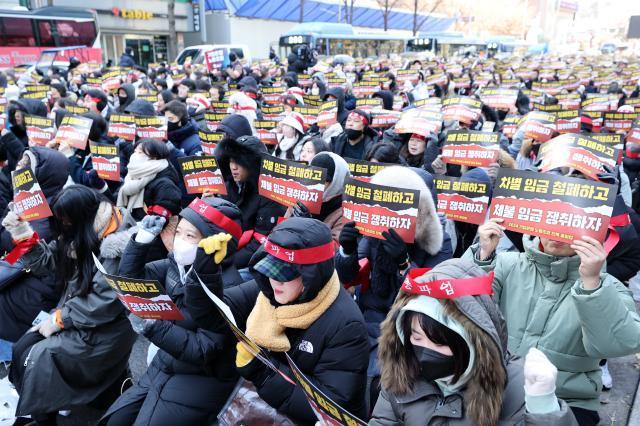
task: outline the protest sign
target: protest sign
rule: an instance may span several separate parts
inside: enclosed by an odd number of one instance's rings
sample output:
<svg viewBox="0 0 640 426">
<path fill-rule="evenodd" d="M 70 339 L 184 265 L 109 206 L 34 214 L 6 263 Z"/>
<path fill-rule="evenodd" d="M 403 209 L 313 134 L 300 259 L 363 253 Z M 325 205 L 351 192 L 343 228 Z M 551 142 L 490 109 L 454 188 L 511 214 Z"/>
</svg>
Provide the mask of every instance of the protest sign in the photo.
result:
<svg viewBox="0 0 640 426">
<path fill-rule="evenodd" d="M 516 132 L 521 119 L 520 115 L 515 114 L 507 115 L 503 121 L 502 133 L 508 138 L 513 138 Z"/>
<path fill-rule="evenodd" d="M 12 184 L 14 189 L 13 204 L 13 211 L 25 221 L 31 221 L 41 219 L 52 216 L 51 210 L 44 194 L 33 172 L 30 168 L 23 168 L 11 172 Z"/>
<path fill-rule="evenodd" d="M 229 114 L 225 112 L 221 113 L 213 112 L 209 111 L 205 111 L 204 118 L 206 126 L 210 131 L 215 132 L 223 119 Z"/>
<path fill-rule="evenodd" d="M 320 108 L 317 119 L 317 126 L 323 129 L 331 126 L 337 122 L 337 113 L 338 111 L 337 100 L 333 100 L 322 103 Z"/>
<path fill-rule="evenodd" d="M 228 48 L 218 48 L 205 52 L 205 60 L 207 69 L 210 73 L 217 70 L 221 70 L 224 66 L 229 64 L 228 53 Z"/>
<path fill-rule="evenodd" d="M 109 121 L 108 131 L 107 136 L 120 138 L 129 141 L 134 141 L 136 134 L 136 127 L 135 116 L 127 114 L 112 114 Z"/>
<path fill-rule="evenodd" d="M 199 129 L 198 131 L 199 139 L 200 137 L 202 151 L 204 155 L 213 156 L 216 147 L 218 143 L 224 139 L 225 134 L 221 132 L 212 132 L 205 129 Z"/>
<path fill-rule="evenodd" d="M 518 93 L 517 89 L 484 88 L 480 92 L 480 100 L 486 105 L 499 110 L 509 110 L 515 106 Z"/>
<path fill-rule="evenodd" d="M 140 139 L 155 139 L 161 141 L 165 141 L 167 138 L 167 119 L 163 116 L 135 116 L 136 134 Z"/>
<path fill-rule="evenodd" d="M 581 103 L 581 96 L 577 93 L 569 93 L 567 94 L 559 94 L 555 96 L 558 101 L 558 104 L 565 110 L 576 110 L 580 109 Z"/>
<path fill-rule="evenodd" d="M 442 159 L 445 163 L 463 165 L 478 167 L 487 167 L 497 162 L 500 148 L 498 144 L 500 136 L 498 133 L 462 130 L 449 131 L 442 151 Z"/>
<path fill-rule="evenodd" d="M 255 135 L 263 144 L 268 145 L 278 145 L 278 140 L 276 130 L 278 123 L 272 120 L 255 120 L 254 123 Z"/>
<path fill-rule="evenodd" d="M 442 112 L 444 116 L 443 119 L 446 121 L 452 120 L 461 122 L 466 124 L 470 124 L 474 121 L 477 121 L 480 117 L 482 102 L 476 99 L 470 97 L 457 96 L 442 100 Z"/>
<path fill-rule="evenodd" d="M 543 237 L 562 242 L 568 243 L 583 236 L 590 236 L 603 243 L 605 238 L 617 191 L 617 186 L 588 180 L 534 172 L 502 168 L 499 172 L 490 207 L 490 218 L 503 218 L 502 226 L 516 232 Z"/>
<path fill-rule="evenodd" d="M 401 115 L 401 111 L 394 111 L 381 109 L 379 110 L 375 110 L 370 113 L 372 120 L 370 126 L 373 128 L 385 128 L 393 126 L 400 120 Z"/>
<path fill-rule="evenodd" d="M 383 103 L 382 98 L 377 97 L 375 98 L 356 99 L 356 108 L 365 111 L 369 112 L 375 109 L 379 109 L 383 108 Z"/>
<path fill-rule="evenodd" d="M 599 95 L 597 96 L 589 97 L 581 102 L 581 109 L 584 111 L 591 111 L 604 112 L 614 110 L 617 108 L 617 99 L 616 102 L 616 106 L 612 105 L 612 102 L 608 95 Z"/>
<path fill-rule="evenodd" d="M 608 130 L 612 132 L 619 132 L 626 133 L 630 131 L 634 122 L 638 119 L 638 113 L 604 112 L 604 127 Z"/>
<path fill-rule="evenodd" d="M 344 158 L 348 166 L 351 177 L 363 181 L 368 182 L 372 176 L 378 172 L 386 167 L 392 166 L 393 164 L 375 162 L 371 162 L 363 160 L 348 158 Z"/>
<path fill-rule="evenodd" d="M 604 164 L 613 169 L 616 165 L 618 154 L 618 150 L 609 145 L 601 143 L 595 139 L 578 134 L 564 134 L 552 139 L 540 147 L 539 156 L 541 160 L 540 171 L 545 172 L 553 169 L 565 167 L 576 169 L 592 179 L 598 180 L 598 174 L 605 172 Z"/>
<path fill-rule="evenodd" d="M 464 181 L 459 178 L 440 175 L 434 177 L 434 182 L 437 194 L 437 211 L 446 215 L 446 217 L 452 220 L 480 225 L 485 222 L 489 201 L 489 184 L 485 182 L 473 181 Z"/>
<path fill-rule="evenodd" d="M 436 134 L 440 132 L 442 125 L 442 113 L 419 109 L 411 109 L 401 114 L 399 120 L 396 124 L 394 129 L 396 133 L 401 134 L 418 134 L 427 138 L 432 133 Z"/>
<path fill-rule="evenodd" d="M 117 145 L 98 143 L 90 141 L 90 149 L 93 168 L 101 179 L 118 182 L 120 181 L 120 163 L 119 148 Z"/>
<path fill-rule="evenodd" d="M 27 135 L 30 145 L 44 146 L 54 138 L 56 132 L 53 119 L 31 115 L 24 115 L 24 120 Z"/>
<path fill-rule="evenodd" d="M 518 130 L 524 132 L 525 138 L 531 138 L 538 142 L 545 142 L 552 138 L 553 135 L 556 130 L 556 117 L 553 113 L 538 111 L 531 111 L 524 116 L 519 123 Z"/>
<path fill-rule="evenodd" d="M 74 105 L 66 105 L 65 104 L 64 109 L 72 114 L 79 115 L 81 115 L 89 112 L 89 109 L 85 107 Z M 111 118 L 113 118 L 113 115 L 111 115 Z"/>
<path fill-rule="evenodd" d="M 225 183 L 219 166 L 215 157 L 201 156 L 191 156 L 178 159 L 185 186 L 188 194 L 201 194 L 206 191 L 223 195 L 227 194 Z"/>
<path fill-rule="evenodd" d="M 345 188 L 343 200 L 343 218 L 344 222 L 354 221 L 362 235 L 383 239 L 382 232 L 386 232 L 392 227 L 406 243 L 413 243 L 415 236 L 415 230 L 417 221 L 420 191 L 378 185 L 348 177 L 345 181 Z"/>
<path fill-rule="evenodd" d="M 318 214 L 322 206 L 327 170 L 325 169 L 288 160 L 284 160 L 264 154 L 262 158 L 261 173 L 259 179 L 259 194 L 287 207 L 293 206 L 299 201 L 303 203 L 312 214 Z"/>
<path fill-rule="evenodd" d="M 556 131 L 561 134 L 566 133 L 576 133 L 580 131 L 581 126 L 580 115 L 580 111 L 575 109 L 570 110 L 561 110 L 554 112 L 556 119 Z"/>
<path fill-rule="evenodd" d="M 266 106 L 261 109 L 263 116 L 263 120 L 281 121 L 284 117 L 285 110 L 283 105 L 277 105 L 275 106 Z"/>
<path fill-rule="evenodd" d="M 277 105 L 281 103 L 281 99 L 286 90 L 285 86 L 274 86 L 272 87 L 262 87 L 261 89 L 262 99 L 265 105 Z"/>
<path fill-rule="evenodd" d="M 309 127 L 317 122 L 320 110 L 318 107 L 314 107 L 294 106 L 293 111 L 298 113 L 302 115 L 305 127 Z"/>
<path fill-rule="evenodd" d="M 86 149 L 88 138 L 93 120 L 90 118 L 72 115 L 64 116 L 55 136 L 54 142 L 60 145 L 64 145 L 81 150 Z"/>
</svg>

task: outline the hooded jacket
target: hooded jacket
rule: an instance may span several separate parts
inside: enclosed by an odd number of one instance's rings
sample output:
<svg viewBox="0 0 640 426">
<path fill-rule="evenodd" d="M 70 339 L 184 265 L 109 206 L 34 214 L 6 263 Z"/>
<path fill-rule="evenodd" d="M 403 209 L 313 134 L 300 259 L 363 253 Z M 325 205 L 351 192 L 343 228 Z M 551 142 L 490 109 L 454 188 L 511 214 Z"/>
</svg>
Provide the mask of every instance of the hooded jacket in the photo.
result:
<svg viewBox="0 0 640 426">
<path fill-rule="evenodd" d="M 374 129 L 366 125 L 364 129 L 363 139 L 358 142 L 360 144 L 364 144 L 362 158 L 357 159 L 364 159 L 370 150 L 378 141 L 378 134 Z M 337 136 L 332 137 L 329 145 L 332 152 L 344 157 L 345 146 L 349 143 L 347 133 L 343 132 Z"/>
<path fill-rule="evenodd" d="M 572 406 L 596 411 L 599 407 L 599 397 L 602 384 L 599 363 L 601 359 L 622 356 L 637 352 L 640 348 L 640 321 L 630 291 L 611 275 L 601 272 L 601 286 L 595 290 L 583 290 L 579 274 L 580 258 L 576 255 L 568 257 L 556 257 L 541 252 L 539 238 L 524 235 L 525 253 L 506 252 L 498 253 L 492 260 L 482 261 L 475 259 L 480 245 L 472 245 L 462 258 L 474 261 L 484 269 L 494 271 L 494 297 L 508 325 L 508 348 L 513 355 L 524 356 L 532 346 L 541 350 L 558 369 L 555 394 Z"/>
<path fill-rule="evenodd" d="M 344 90 L 338 87 L 336 87 L 326 90 L 323 100 L 329 100 L 329 95 L 337 100 L 337 105 L 338 109 L 337 114 L 337 122 L 344 128 L 349 111 L 346 110 L 345 105 L 345 94 Z"/>
<path fill-rule="evenodd" d="M 317 386 L 337 403 L 358 417 L 366 418 L 365 403 L 367 353 L 368 346 L 363 318 L 352 298 L 340 285 L 337 297 L 313 323 L 306 328 L 289 327 L 284 330 L 292 348 L 287 352 L 302 372 Z M 240 370 L 242 375 L 254 383 L 261 398 L 279 411 L 295 419 L 297 423 L 314 424 L 317 420 L 300 387 L 292 385 L 255 359 Z M 333 241 L 325 225 L 314 219 L 292 218 L 275 227 L 268 240 L 282 247 L 293 249 L 316 247 Z M 269 279 L 251 269 L 257 280 L 240 285 L 225 292 L 225 301 L 230 307 L 241 329 L 246 330 L 246 322 L 254 307 L 259 291 L 267 298 L 272 306 L 280 306 L 275 300 Z M 293 305 L 313 300 L 329 284 L 335 283 L 334 259 L 325 261 L 306 265 L 298 265 L 304 286 L 302 294 Z M 291 377 L 292 373 L 282 352 L 269 352 L 270 358 L 276 367 Z M 267 252 L 261 247 L 251 260 L 251 268 L 266 256 Z"/>
<path fill-rule="evenodd" d="M 220 169 L 226 185 L 227 195 L 222 197 L 238 206 L 242 213 L 242 227 L 245 232 L 252 230 L 260 235 L 267 235 L 277 223 L 277 218 L 285 214 L 285 207 L 258 194 L 258 182 L 261 166 L 261 155 L 267 153 L 266 147 L 256 138 L 252 136 L 246 136 L 236 139 L 226 138 L 217 145 L 214 154 L 218 161 Z M 252 255 L 261 244 L 253 237 L 249 243 L 239 250 L 235 257 L 235 263 L 238 268 L 243 268 L 247 266 Z M 239 185 L 233 180 L 229 164 L 232 158 L 249 172 L 248 180 Z"/>
<path fill-rule="evenodd" d="M 233 139 L 237 139 L 243 136 L 249 136 L 253 134 L 253 132 L 250 124 L 246 117 L 238 114 L 232 114 L 225 117 L 220 124 L 217 129 L 218 132 L 222 132 L 226 134 L 229 138 Z"/>
<path fill-rule="evenodd" d="M 388 110 L 393 110 L 393 105 L 394 97 L 393 92 L 392 92 L 388 90 L 380 90 L 374 94 L 373 93 L 372 98 L 378 98 L 382 99 L 383 105 L 383 109 Z"/>
<path fill-rule="evenodd" d="M 385 252 L 379 239 L 363 237 L 359 240 L 357 253 L 347 256 L 341 252 L 336 255 L 336 266 L 341 282 L 346 283 L 351 282 L 357 277 L 359 270 L 359 260 L 365 258 L 369 260 L 371 270 L 369 288 L 360 294 L 359 304 L 365 318 L 369 333 L 371 352 L 369 375 L 373 377 L 378 375 L 376 355 L 379 326 L 388 313 L 402 282 L 403 276 L 397 265 Z M 392 166 L 382 170 L 372 177 L 371 183 L 394 187 L 420 190 L 420 196 L 415 239 L 415 243 L 406 245 L 411 267 L 432 267 L 451 257 L 452 251 L 449 237 L 443 230 L 443 225 L 436 211 L 435 196 L 426 182 L 431 176 L 423 171 L 424 177 L 415 172 L 419 170 L 400 166 Z"/>
<path fill-rule="evenodd" d="M 444 424 L 451 425 L 476 425 L 480 418 L 487 425 L 576 425 L 575 419 L 565 403 L 559 400 L 560 409 L 546 414 L 534 414 L 526 411 L 525 403 L 523 361 L 507 355 L 507 326 L 492 298 L 487 295 L 458 297 L 450 300 L 439 300 L 424 296 L 418 296 L 401 292 L 394 304 L 389 315 L 382 325 L 379 353 L 382 373 L 382 391 L 373 412 L 369 425 L 382 426 L 402 424 L 408 426 Z M 455 332 L 462 335 L 471 353 L 470 364 L 457 382 L 448 386 L 452 393 L 445 395 L 435 381 L 427 381 L 419 375 L 413 378 L 405 355 L 411 344 L 408 336 L 401 336 L 403 318 L 408 312 L 420 312 L 451 328 L 452 324 L 456 324 Z M 483 271 L 472 263 L 453 259 L 440 264 L 429 276 L 428 280 L 466 278 L 484 275 Z"/>
<path fill-rule="evenodd" d="M 11 172 L 15 170 L 17 163 L 28 146 L 28 138 L 25 127 L 16 125 L 15 114 L 18 110 L 28 115 L 33 115 L 43 117 L 47 117 L 47 108 L 45 104 L 37 100 L 27 99 L 21 99 L 9 105 L 7 116 L 11 131 L 0 137 L 0 161 L 7 161 L 7 166 L 3 168 L 3 172 L 10 178 Z"/>
<path fill-rule="evenodd" d="M 126 107 L 132 103 L 135 100 L 136 96 L 136 91 L 135 87 L 131 84 L 123 84 L 118 90 L 122 89 L 126 92 L 127 96 L 127 99 L 125 103 L 119 105 L 117 109 L 115 110 L 119 113 L 124 113 L 126 109 Z"/>
<path fill-rule="evenodd" d="M 168 132 L 168 139 L 174 146 L 183 151 L 186 156 L 200 155 L 202 151 L 201 143 L 196 122 L 192 119 L 183 126 L 175 130 Z"/>
</svg>

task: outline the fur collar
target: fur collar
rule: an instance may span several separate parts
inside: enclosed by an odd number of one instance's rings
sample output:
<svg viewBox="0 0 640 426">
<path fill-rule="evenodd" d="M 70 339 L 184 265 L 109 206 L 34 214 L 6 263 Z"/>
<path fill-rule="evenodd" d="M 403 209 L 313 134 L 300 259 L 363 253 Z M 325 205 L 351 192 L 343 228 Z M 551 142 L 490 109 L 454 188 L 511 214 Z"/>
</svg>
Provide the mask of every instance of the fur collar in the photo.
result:
<svg viewBox="0 0 640 426">
<path fill-rule="evenodd" d="M 115 259 L 121 257 L 129 241 L 138 228 L 136 227 L 133 227 L 115 232 L 108 235 L 103 239 L 100 245 L 100 254 L 102 258 Z"/>
</svg>

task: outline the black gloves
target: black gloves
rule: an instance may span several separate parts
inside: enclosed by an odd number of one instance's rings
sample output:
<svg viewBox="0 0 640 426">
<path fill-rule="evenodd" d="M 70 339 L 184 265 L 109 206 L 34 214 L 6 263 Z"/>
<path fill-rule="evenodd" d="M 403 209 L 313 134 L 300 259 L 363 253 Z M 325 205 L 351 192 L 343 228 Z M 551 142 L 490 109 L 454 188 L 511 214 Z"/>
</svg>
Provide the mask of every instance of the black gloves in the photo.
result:
<svg viewBox="0 0 640 426">
<path fill-rule="evenodd" d="M 198 275 L 202 277 L 204 275 L 211 275 L 217 273 L 219 270 L 219 266 L 215 263 L 213 255 L 206 254 L 203 248 L 198 247 L 195 260 L 194 259 L 193 268 Z"/>
<path fill-rule="evenodd" d="M 345 255 L 351 255 L 355 253 L 357 249 L 358 243 L 358 237 L 360 236 L 360 232 L 358 230 L 355 226 L 355 222 L 349 222 L 344 225 L 341 231 L 339 238 L 339 242 L 342 248 Z"/>
<path fill-rule="evenodd" d="M 395 230 L 389 228 L 388 232 L 383 232 L 382 235 L 385 238 L 380 242 L 386 254 L 399 266 L 403 266 L 407 264 L 408 258 L 407 246 Z"/>
<path fill-rule="evenodd" d="M 298 201 L 297 202 L 295 206 L 293 206 L 292 216 L 294 217 L 307 218 L 311 218 L 312 216 L 308 209 L 302 202 Z"/>
</svg>

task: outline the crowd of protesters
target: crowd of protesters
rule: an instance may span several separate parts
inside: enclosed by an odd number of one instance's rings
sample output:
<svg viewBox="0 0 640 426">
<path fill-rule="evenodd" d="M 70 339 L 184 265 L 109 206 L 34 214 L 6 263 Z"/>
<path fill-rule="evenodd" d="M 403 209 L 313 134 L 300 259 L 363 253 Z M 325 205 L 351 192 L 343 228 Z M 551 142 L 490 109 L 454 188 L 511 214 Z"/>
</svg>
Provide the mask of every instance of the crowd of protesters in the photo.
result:
<svg viewBox="0 0 640 426">
<path fill-rule="evenodd" d="M 639 64 L 599 57 L 464 58 L 429 60 L 372 59 L 343 63 L 331 58 L 312 64 L 292 55 L 288 67 L 277 59 L 245 64 L 232 56 L 227 68 L 162 63 L 140 68 L 130 58 L 109 69 L 72 60 L 69 69 L 50 68 L 44 75 L 17 68 L 0 73 L 5 119 L 0 138 L 0 243 L 7 258 L 0 266 L 0 338 L 13 344 L 9 378 L 19 395 L 16 424 L 55 425 L 58 412 L 87 404 L 103 410 L 100 425 L 208 425 L 235 400 L 242 399 L 241 383 L 255 394 L 243 404 L 255 417 L 284 416 L 297 425 L 319 421 L 302 388 L 283 377 L 294 377 L 285 353 L 309 380 L 344 410 L 373 425 L 476 424 L 597 425 L 600 392 L 613 386 L 606 359 L 636 353 L 640 348 L 640 322 L 628 283 L 640 269 L 639 148 L 623 134 L 623 162 L 599 176 L 601 181 L 619 185 L 613 216 L 626 218 L 611 223 L 612 245 L 586 236 L 569 244 L 507 230 L 502 220 L 487 220 L 479 226 L 449 219 L 438 212 L 434 176 L 445 175 L 494 186 L 499 169 L 537 170 L 540 144 L 521 131 L 505 131 L 508 119 L 525 117 L 532 109 L 559 104 L 562 95 L 576 94 L 579 103 L 595 94 L 611 99 L 611 111 L 633 113 L 639 94 Z M 385 164 L 370 183 L 420 192 L 414 243 L 405 243 L 393 228 L 376 238 L 362 234 L 355 222 L 343 218 L 344 185 L 351 172 L 345 158 Z M 326 169 L 321 211 L 312 214 L 304 204 L 285 206 L 259 193 L 260 166 L 265 154 Z M 404 131 L 375 117 L 428 109 L 458 95 L 478 100 L 481 88 L 517 89 L 513 104 L 499 110 L 483 103 L 480 114 L 472 120 L 443 120 L 429 131 Z M 128 312 L 104 274 L 158 281 L 185 318 L 181 320 L 144 319 Z M 443 161 L 442 151 L 448 132 L 462 129 L 500 132 L 500 156 L 488 167 L 457 166 Z M 87 148 L 79 149 L 52 139 L 38 144 L 30 135 L 27 117 L 51 117 L 58 128 L 68 115 L 91 119 Z M 180 158 L 215 155 L 226 187 L 225 195 L 188 193 L 180 167 Z M 41 188 L 53 215 L 29 222 L 14 207 L 13 171 L 30 168 Z M 111 134 L 112 116 L 166 117 L 166 138 L 129 140 Z M 421 284 L 445 280 L 464 284 L 489 282 L 491 291 L 449 298 L 412 291 Z M 94 167 L 91 143 L 117 146 L 120 160 L 120 179 L 105 180 Z M 236 337 L 204 289 L 226 302 L 240 329 L 267 354 L 269 366 Z M 149 341 L 148 369 L 134 384 L 127 364 L 138 335 Z M 590 134 L 611 132 L 591 114 L 581 113 L 578 132 Z M 328 126 L 309 118 L 309 110 L 332 100 L 335 115 Z M 314 255 L 302 262 L 287 261 L 273 248 Z M 219 133 L 221 138 L 211 152 L 203 136 Z M 266 136 L 262 124 L 270 119 L 277 124 Z M 30 95 L 46 85 L 47 94 L 41 100 Z M 576 170 L 561 168 L 552 173 L 576 176 Z M 42 312 L 51 314 L 33 325 Z M 553 86 L 556 92 L 535 89 Z"/>
</svg>

